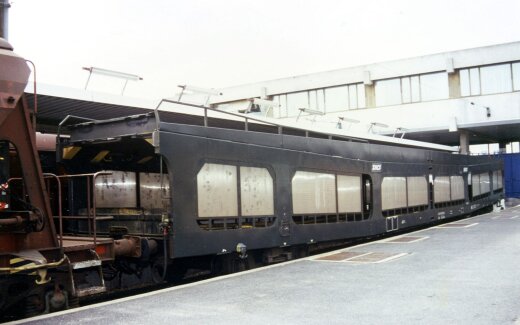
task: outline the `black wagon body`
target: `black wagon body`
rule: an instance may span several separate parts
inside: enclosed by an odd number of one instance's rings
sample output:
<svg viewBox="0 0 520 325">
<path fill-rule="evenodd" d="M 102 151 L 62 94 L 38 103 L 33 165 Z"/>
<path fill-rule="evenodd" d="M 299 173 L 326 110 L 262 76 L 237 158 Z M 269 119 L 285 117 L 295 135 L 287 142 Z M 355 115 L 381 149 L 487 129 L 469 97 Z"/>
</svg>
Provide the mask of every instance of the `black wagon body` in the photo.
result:
<svg viewBox="0 0 520 325">
<path fill-rule="evenodd" d="M 113 170 L 161 174 L 161 188 L 168 187 L 167 208 L 135 217 L 119 219 L 97 229 L 106 230 L 115 225 L 135 224 L 129 229 L 144 229 L 139 234 L 160 235 L 159 223 L 166 213 L 170 222 L 169 254 L 172 258 L 233 253 L 239 244 L 251 249 L 273 248 L 371 236 L 436 222 L 441 219 L 457 217 L 492 205 L 502 198 L 502 161 L 491 157 L 459 155 L 432 149 L 369 142 L 357 139 L 340 138 L 281 129 L 270 130 L 267 126 L 257 125 L 240 129 L 238 122 L 223 122 L 225 126 L 206 126 L 199 120 L 195 123 L 159 121 L 157 113 L 114 120 L 79 124 L 71 128 L 71 138 L 61 139 L 57 154 L 64 156 L 64 149 L 77 147 L 82 149 L 72 158 L 61 160 L 75 173 Z M 108 151 L 111 159 L 93 161 L 102 150 Z M 144 199 L 138 195 L 135 208 L 146 210 L 139 205 Z"/>
</svg>

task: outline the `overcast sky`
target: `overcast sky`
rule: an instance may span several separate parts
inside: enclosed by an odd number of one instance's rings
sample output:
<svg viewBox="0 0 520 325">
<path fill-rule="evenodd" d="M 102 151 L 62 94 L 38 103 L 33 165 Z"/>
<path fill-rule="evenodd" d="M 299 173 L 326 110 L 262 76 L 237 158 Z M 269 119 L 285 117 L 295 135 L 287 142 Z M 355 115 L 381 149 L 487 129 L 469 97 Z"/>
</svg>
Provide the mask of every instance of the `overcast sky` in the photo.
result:
<svg viewBox="0 0 520 325">
<path fill-rule="evenodd" d="M 216 1 L 190 0 L 94 0 L 86 1 L 64 0 L 14 0 L 9 13 L 9 39 L 17 53 L 37 63 L 38 82 L 83 88 L 89 74 L 80 68 L 92 66 L 140 75 L 144 81 L 129 83 L 125 95 L 153 99 L 172 96 L 177 91 L 176 84 L 189 84 L 204 87 L 217 88 L 389 60 L 520 40 L 520 0 L 375 0 L 350 1 L 331 0 L 309 1 L 283 0 L 220 0 Z M 104 83 L 100 78 L 91 80 L 88 89 L 95 89 Z M 112 92 L 121 87 L 118 81 Z"/>
</svg>

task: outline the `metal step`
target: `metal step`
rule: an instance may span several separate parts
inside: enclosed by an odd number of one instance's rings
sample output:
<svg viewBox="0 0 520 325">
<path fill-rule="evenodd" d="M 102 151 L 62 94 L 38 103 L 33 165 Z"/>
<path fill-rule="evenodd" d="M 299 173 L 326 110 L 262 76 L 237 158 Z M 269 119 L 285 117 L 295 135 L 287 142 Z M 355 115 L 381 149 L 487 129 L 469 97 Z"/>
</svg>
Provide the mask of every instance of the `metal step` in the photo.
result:
<svg viewBox="0 0 520 325">
<path fill-rule="evenodd" d="M 102 263 L 101 260 L 84 260 L 86 261 L 74 262 L 76 263 L 71 263 L 72 269 L 77 270 L 77 269 L 81 269 L 93 267 L 97 267 L 101 266 Z"/>
<path fill-rule="evenodd" d="M 100 293 L 106 292 L 106 287 L 104 286 L 91 286 L 93 287 L 89 287 L 80 289 L 76 289 L 76 296 L 79 297 L 83 297 Z"/>
</svg>

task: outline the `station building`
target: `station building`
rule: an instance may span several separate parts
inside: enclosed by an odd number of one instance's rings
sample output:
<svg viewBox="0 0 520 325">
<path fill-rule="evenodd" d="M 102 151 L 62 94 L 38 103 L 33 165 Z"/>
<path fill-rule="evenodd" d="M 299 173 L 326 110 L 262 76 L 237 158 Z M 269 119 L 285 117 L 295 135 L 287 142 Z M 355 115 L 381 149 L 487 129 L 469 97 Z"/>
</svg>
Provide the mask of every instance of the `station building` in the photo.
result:
<svg viewBox="0 0 520 325">
<path fill-rule="evenodd" d="M 518 142 L 520 138 L 520 42 L 509 43 L 365 65 L 243 85 L 221 89 L 222 96 L 213 97 L 211 103 L 214 108 L 231 111 L 251 112 L 286 121 L 298 120 L 326 127 L 348 128 L 353 131 L 368 132 L 459 147 L 462 154 L 470 153 L 470 145 L 484 145 L 486 153 L 503 152 L 518 152 Z M 274 101 L 272 105 L 256 106 L 251 104 L 254 98 Z M 482 151 L 482 146 L 472 148 Z"/>
</svg>

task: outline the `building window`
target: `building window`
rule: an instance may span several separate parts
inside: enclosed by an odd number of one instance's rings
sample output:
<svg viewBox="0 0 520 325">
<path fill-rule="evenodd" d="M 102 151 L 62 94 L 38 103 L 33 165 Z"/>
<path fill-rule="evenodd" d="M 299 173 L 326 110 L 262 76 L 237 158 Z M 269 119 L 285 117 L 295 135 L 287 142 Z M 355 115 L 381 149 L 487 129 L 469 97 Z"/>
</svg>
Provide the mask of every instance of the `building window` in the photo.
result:
<svg viewBox="0 0 520 325">
<path fill-rule="evenodd" d="M 352 109 L 357 109 L 358 107 L 358 103 L 357 99 L 358 97 L 357 93 L 357 89 L 356 85 L 350 85 L 348 86 L 349 96 L 349 108 Z"/>
<path fill-rule="evenodd" d="M 513 83 L 513 90 L 516 91 L 520 90 L 520 63 L 513 63 L 512 65 Z"/>
<path fill-rule="evenodd" d="M 362 108 L 366 107 L 365 100 L 365 92 L 364 85 L 361 83 L 343 86 L 326 88 L 324 89 L 325 101 L 325 108 L 326 112 L 331 112 L 342 111 L 352 109 Z"/>
<path fill-rule="evenodd" d="M 445 99 L 449 97 L 449 91 L 447 74 L 444 71 L 439 73 L 433 73 L 416 76 L 404 77 L 377 81 L 375 85 L 376 106 L 382 106 L 397 105 L 407 103 Z"/>
<path fill-rule="evenodd" d="M 357 85 L 357 97 L 358 107 L 356 108 L 365 108 L 366 106 L 365 92 L 365 88 L 364 84 L 360 83 L 358 84 Z"/>
<path fill-rule="evenodd" d="M 300 108 L 310 108 L 309 103 L 308 92 L 299 92 L 297 93 L 293 93 L 287 94 L 287 116 L 297 116 Z"/>
<path fill-rule="evenodd" d="M 386 80 L 381 80 L 376 82 L 375 86 L 376 106 L 385 106 L 392 105 L 401 104 L 402 101 L 401 96 L 401 90 L 400 79 L 390 79 Z"/>
<path fill-rule="evenodd" d="M 362 108 L 366 107 L 364 84 L 360 83 L 348 85 L 326 88 L 293 93 L 283 94 L 273 96 L 273 101 L 280 103 L 280 109 L 275 113 L 275 117 L 281 118 L 286 117 L 293 117 L 298 116 L 300 108 L 311 108 L 309 109 L 325 112 L 334 112 Z"/>
<path fill-rule="evenodd" d="M 313 90 L 309 91 L 309 105 L 308 107 L 313 110 L 322 111 L 323 113 L 324 109 L 325 100 L 324 97 L 324 91 L 323 89 L 319 89 L 317 90 Z"/>
<path fill-rule="evenodd" d="M 286 94 L 283 94 L 279 95 L 273 96 L 273 101 L 279 104 L 279 109 L 273 111 L 273 116 L 276 118 L 280 118 L 287 117 L 287 98 Z"/>
<path fill-rule="evenodd" d="M 327 112 L 331 112 L 345 110 L 349 109 L 349 103 L 348 86 L 341 86 L 339 87 L 325 88 L 325 104 Z"/>
<path fill-rule="evenodd" d="M 439 73 L 425 74 L 420 76 L 420 95 L 421 101 L 429 101 L 434 100 L 445 99 L 449 97 L 449 93 L 447 73 L 441 72 L 443 73 Z"/>
<path fill-rule="evenodd" d="M 482 67 L 480 68 L 481 86 L 481 92 L 484 96 L 484 94 L 489 94 L 507 92 L 511 92 L 512 90 L 511 68 L 509 64 L 506 65 L 498 65 Z"/>
<path fill-rule="evenodd" d="M 502 64 L 464 69 L 459 70 L 460 82 L 461 96 L 469 96 L 502 93 L 520 90 L 520 63 L 506 64 Z"/>
<path fill-rule="evenodd" d="M 479 69 L 477 68 L 473 68 L 469 70 L 470 90 L 470 94 L 472 95 L 476 95 L 480 94 L 480 78 Z"/>
</svg>

